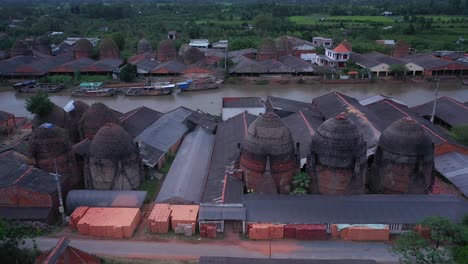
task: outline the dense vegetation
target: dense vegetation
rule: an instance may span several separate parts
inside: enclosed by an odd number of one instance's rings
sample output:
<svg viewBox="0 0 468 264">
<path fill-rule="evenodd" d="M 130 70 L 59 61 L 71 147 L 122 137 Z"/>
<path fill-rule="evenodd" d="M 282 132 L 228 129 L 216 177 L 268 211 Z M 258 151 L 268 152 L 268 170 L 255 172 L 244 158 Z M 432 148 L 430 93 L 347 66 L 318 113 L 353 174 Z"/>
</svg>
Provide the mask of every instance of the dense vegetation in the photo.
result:
<svg viewBox="0 0 468 264">
<path fill-rule="evenodd" d="M 430 236 L 425 238 L 421 232 L 415 231 L 404 233 L 396 240 L 393 251 L 399 255 L 401 263 L 414 264 L 426 264 L 455 263 L 464 264 L 468 263 L 468 237 L 468 216 L 465 216 L 460 224 L 450 222 L 448 219 L 439 217 L 429 217 L 422 222 L 421 226 L 430 230 Z"/>
<path fill-rule="evenodd" d="M 59 1 L 36 1 L 37 4 L 21 5 L 21 1 L 5 1 L 0 9 L 0 31 L 8 34 L 0 37 L 0 49 L 8 49 L 15 39 L 44 35 L 53 31 L 60 31 L 66 34 L 50 37 L 54 43 L 59 43 L 66 36 L 82 36 L 113 37 L 123 49 L 124 58 L 134 54 L 137 41 L 143 36 L 151 40 L 155 49 L 157 42 L 167 37 L 167 32 L 174 29 L 182 34 L 182 39 L 177 42 L 178 47 L 190 38 L 207 38 L 213 41 L 224 39 L 230 40 L 232 50 L 258 46 L 262 38 L 279 36 L 289 34 L 309 40 L 314 36 L 322 35 L 334 38 L 339 41 L 345 38 L 351 39 L 356 51 L 363 52 L 376 49 L 385 52 L 382 47 L 373 42 L 377 39 L 404 39 L 411 43 L 413 47 L 419 50 L 468 50 L 468 41 L 462 41 L 468 37 L 468 0 L 454 0 L 446 1 L 424 0 L 395 1 L 359 0 L 340 1 L 336 0 L 288 1 L 226 1 L 190 0 L 174 2 L 170 1 L 91 1 L 73 1 L 66 3 Z M 393 12 L 391 16 L 382 16 L 385 11 Z"/>
</svg>

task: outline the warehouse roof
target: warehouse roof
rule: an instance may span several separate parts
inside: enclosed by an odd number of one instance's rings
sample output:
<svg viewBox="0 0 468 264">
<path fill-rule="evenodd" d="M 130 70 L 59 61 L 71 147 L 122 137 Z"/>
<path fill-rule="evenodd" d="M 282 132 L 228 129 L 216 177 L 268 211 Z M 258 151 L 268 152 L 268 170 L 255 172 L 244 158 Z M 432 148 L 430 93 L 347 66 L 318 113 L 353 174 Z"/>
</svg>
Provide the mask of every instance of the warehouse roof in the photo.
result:
<svg viewBox="0 0 468 264">
<path fill-rule="evenodd" d="M 364 195 L 344 196 L 304 195 L 266 195 L 253 194 L 244 196 L 244 200 L 247 211 L 247 222 L 257 222 L 311 224 L 338 223 L 355 224 L 415 224 L 430 216 L 441 216 L 457 222 L 468 213 L 468 202 L 455 197 L 447 195 L 393 195 L 389 194 L 375 195 L 368 194 Z"/>
<path fill-rule="evenodd" d="M 236 64 L 234 66 L 230 68 L 229 72 L 232 73 L 242 74 L 243 73 L 250 73 L 255 74 L 264 73 L 268 72 L 268 69 L 263 65 L 256 61 L 246 57 L 242 55 L 235 57 L 231 60 Z"/>
<path fill-rule="evenodd" d="M 186 65 L 181 62 L 177 59 L 174 59 L 172 60 L 158 64 L 155 68 L 151 70 L 151 73 L 159 73 L 166 74 L 171 73 L 176 74 L 180 73 L 186 69 Z"/>
<path fill-rule="evenodd" d="M 232 162 L 236 160 L 239 156 L 240 151 L 238 147 L 238 144 L 242 143 L 247 132 L 248 127 L 257 117 L 245 112 L 244 112 L 229 119 L 219 124 L 217 130 L 208 176 L 206 182 L 202 200 L 204 202 L 220 202 L 222 199 L 226 167 Z"/>
<path fill-rule="evenodd" d="M 50 69 L 57 67 L 74 59 L 73 54 L 68 52 L 57 56 L 40 55 L 38 56 L 18 56 L 14 57 L 4 60 L 0 61 L 0 73 L 6 76 L 10 75 L 17 76 L 38 76 L 46 74 Z"/>
<path fill-rule="evenodd" d="M 18 187 L 36 192 L 51 194 L 55 192 L 57 188 L 56 182 L 55 182 L 53 177 L 48 173 L 44 171 L 25 164 L 21 160 L 16 157 L 12 151 L 0 154 L 0 188 L 3 188 L 11 186 L 18 186 Z M 62 182 L 65 180 L 66 176 L 60 177 Z"/>
<path fill-rule="evenodd" d="M 270 59 L 266 60 L 263 60 L 258 62 L 259 64 L 263 66 L 266 70 L 264 73 L 293 73 L 294 71 L 292 68 L 286 65 L 275 59 Z"/>
<path fill-rule="evenodd" d="M 444 122 L 451 126 L 455 126 L 464 124 L 468 124 L 468 106 L 463 105 L 462 103 L 456 100 L 446 96 L 437 99 L 436 106 L 436 111 L 435 116 L 440 119 Z M 424 104 L 410 108 L 417 114 L 423 117 L 432 115 L 434 101 L 431 101 Z"/>
<path fill-rule="evenodd" d="M 255 54 L 257 53 L 257 49 L 252 48 L 249 48 L 245 49 L 233 51 L 229 51 L 228 53 L 228 57 L 230 58 L 233 58 L 238 56 L 251 54 Z"/>
<path fill-rule="evenodd" d="M 163 114 L 157 111 L 144 106 L 137 108 L 126 113 L 120 118 L 121 123 L 123 128 L 129 133 L 132 138 L 134 138 L 138 135 L 145 129 L 161 117 Z"/>
<path fill-rule="evenodd" d="M 51 207 L 8 207 L 0 206 L 0 218 L 8 220 L 12 220 L 33 221 L 46 221 L 51 213 L 52 209 Z"/>
<path fill-rule="evenodd" d="M 187 118 L 187 121 L 203 128 L 213 133 L 216 129 L 218 122 L 218 118 L 210 114 L 197 111 L 193 111 Z"/>
<path fill-rule="evenodd" d="M 445 154 L 436 156 L 434 162 L 435 169 L 456 186 L 464 195 L 468 197 L 468 155 L 456 152 L 450 152 Z"/>
<path fill-rule="evenodd" d="M 261 98 L 259 97 L 223 97 L 222 100 L 222 107 L 225 108 L 256 108 L 258 107 L 263 109 L 264 105 Z"/>
<path fill-rule="evenodd" d="M 111 72 L 117 69 L 123 62 L 123 60 L 119 58 L 106 58 L 98 61 L 81 69 L 82 72 Z"/>
<path fill-rule="evenodd" d="M 307 111 L 311 111 L 315 110 L 314 106 L 310 103 L 307 103 L 299 101 L 283 98 L 271 96 L 268 96 L 266 103 L 267 106 L 272 108 L 279 116 L 283 117 L 297 112 L 303 110 Z"/>
<path fill-rule="evenodd" d="M 400 59 L 408 63 L 413 63 L 422 67 L 425 69 L 430 70 L 442 70 L 442 69 L 455 67 L 456 68 L 462 69 L 462 64 L 457 63 L 457 62 L 445 60 L 434 56 L 429 54 L 413 54 L 415 55 L 410 55 L 402 58 Z"/>
<path fill-rule="evenodd" d="M 153 167 L 157 164 L 163 155 L 183 137 L 188 130 L 185 120 L 188 118 L 193 111 L 184 107 L 180 107 L 164 115 L 141 132 L 133 141 L 140 143 L 140 153 L 143 160 L 146 165 Z"/>
<path fill-rule="evenodd" d="M 404 61 L 399 59 L 382 53 L 376 52 L 371 52 L 361 55 L 363 56 L 374 60 L 391 66 L 396 65 L 404 65 L 407 63 Z"/>
<path fill-rule="evenodd" d="M 289 55 L 285 55 L 287 56 L 282 56 L 278 58 L 278 61 L 282 63 L 284 65 L 290 68 L 295 72 L 301 73 L 302 72 L 314 72 L 314 66 L 311 64 L 295 56 Z"/>
<path fill-rule="evenodd" d="M 360 104 L 356 99 L 337 92 L 333 92 L 316 98 L 312 101 L 313 105 L 327 118 L 331 118 L 344 113 L 350 120 L 356 124 L 363 135 L 368 150 L 368 154 L 372 154 L 373 150 L 376 146 L 380 136 L 380 133 L 385 127 L 379 118 L 371 111 Z"/>
<path fill-rule="evenodd" d="M 362 55 L 354 52 L 352 52 L 350 56 L 350 60 L 362 67 L 367 68 L 372 68 L 381 64 L 383 64 L 382 63 L 373 59 Z"/>
<path fill-rule="evenodd" d="M 186 135 L 182 144 L 179 149 L 176 157 L 167 175 L 156 199 L 156 203 L 166 203 L 199 204 L 201 200 L 204 186 L 208 172 L 210 160 L 214 143 L 214 135 L 199 127 L 192 132 Z"/>
<path fill-rule="evenodd" d="M 349 259 L 334 259 L 330 260 L 312 259 L 285 259 L 251 258 L 246 258 L 224 257 L 209 257 L 201 256 L 199 264 L 262 264 L 378 264 L 375 260 Z"/>
</svg>

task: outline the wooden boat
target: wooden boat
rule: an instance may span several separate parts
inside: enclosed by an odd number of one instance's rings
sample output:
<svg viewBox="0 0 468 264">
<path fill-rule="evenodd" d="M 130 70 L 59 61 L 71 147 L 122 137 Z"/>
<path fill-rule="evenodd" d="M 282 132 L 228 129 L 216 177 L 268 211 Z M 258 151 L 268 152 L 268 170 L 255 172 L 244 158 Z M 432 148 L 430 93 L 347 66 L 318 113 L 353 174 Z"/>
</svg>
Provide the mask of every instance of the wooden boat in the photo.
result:
<svg viewBox="0 0 468 264">
<path fill-rule="evenodd" d="M 223 82 L 223 80 L 219 80 L 210 78 L 205 78 L 207 79 L 186 80 L 188 81 L 177 83 L 178 89 L 179 87 L 181 91 L 190 91 L 203 90 L 214 89 L 219 88 L 219 87 Z"/>
<path fill-rule="evenodd" d="M 134 87 L 130 87 L 125 93 L 125 95 L 134 96 L 152 96 L 167 95 L 172 93 L 176 85 L 169 82 L 156 82 L 154 83 L 149 83 L 143 86 Z"/>
<path fill-rule="evenodd" d="M 84 97 L 106 97 L 113 96 L 115 91 L 113 88 L 104 88 L 102 82 L 97 82 L 95 83 L 82 83 L 79 85 L 79 89 L 73 92 L 71 96 Z"/>
<path fill-rule="evenodd" d="M 105 89 L 91 90 L 80 90 L 82 89 L 77 90 L 72 93 L 72 96 L 81 97 L 109 97 L 114 95 L 114 89 L 110 88 L 103 88 Z"/>
<path fill-rule="evenodd" d="M 39 92 L 50 93 L 54 93 L 64 89 L 64 85 L 62 84 L 37 83 L 34 79 L 33 81 L 28 81 L 20 83 L 16 83 L 14 86 L 14 89 L 22 93 L 35 93 Z"/>
</svg>

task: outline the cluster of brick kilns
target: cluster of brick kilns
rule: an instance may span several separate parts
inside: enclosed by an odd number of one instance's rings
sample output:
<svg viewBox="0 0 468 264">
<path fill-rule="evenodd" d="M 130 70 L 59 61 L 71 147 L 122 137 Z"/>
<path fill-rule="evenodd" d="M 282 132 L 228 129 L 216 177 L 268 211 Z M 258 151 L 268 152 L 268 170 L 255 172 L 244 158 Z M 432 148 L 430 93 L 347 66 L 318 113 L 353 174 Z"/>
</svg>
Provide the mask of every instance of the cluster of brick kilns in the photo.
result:
<svg viewBox="0 0 468 264">
<path fill-rule="evenodd" d="M 141 218 L 141 213 L 139 208 L 103 208 L 95 207 L 91 208 L 87 207 L 78 207 L 71 216 L 70 221 L 70 227 L 76 230 L 83 235 L 106 238 L 130 238 L 133 234 Z"/>
<path fill-rule="evenodd" d="M 199 209 L 199 205 L 179 205 L 159 204 L 155 204 L 148 218 L 148 225 L 149 229 L 152 233 L 156 233 L 163 234 L 168 233 L 172 229 L 175 234 L 183 234 L 186 236 L 192 236 L 195 232 Z"/>
<path fill-rule="evenodd" d="M 339 115 L 325 121 L 315 132 L 312 137 L 306 169 L 310 179 L 310 186 L 308 192 L 312 194 L 341 195 L 372 193 L 400 193 L 421 194 L 428 193 L 433 182 L 434 177 L 432 172 L 434 156 L 434 148 L 430 137 L 421 125 L 411 118 L 404 118 L 395 122 L 382 132 L 375 154 L 375 158 L 368 160 L 366 141 L 356 124 L 344 115 Z M 271 111 L 267 111 L 250 125 L 242 147 L 238 165 L 242 172 L 242 178 L 248 192 L 275 194 L 289 193 L 293 190 L 292 182 L 293 178 L 299 171 L 299 147 L 295 147 L 290 131 L 282 119 Z"/>
</svg>

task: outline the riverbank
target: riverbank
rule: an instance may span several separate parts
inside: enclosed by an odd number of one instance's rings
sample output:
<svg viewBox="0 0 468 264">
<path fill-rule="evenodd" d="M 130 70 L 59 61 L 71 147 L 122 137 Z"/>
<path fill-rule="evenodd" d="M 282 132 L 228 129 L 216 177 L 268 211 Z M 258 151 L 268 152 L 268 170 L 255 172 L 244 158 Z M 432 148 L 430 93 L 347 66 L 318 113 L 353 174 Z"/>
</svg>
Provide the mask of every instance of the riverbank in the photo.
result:
<svg viewBox="0 0 468 264">
<path fill-rule="evenodd" d="M 50 94 L 51 100 L 59 106 L 64 106 L 71 100 L 80 100 L 90 104 L 97 102 L 103 102 L 110 107 L 121 112 L 126 112 L 141 106 L 146 106 L 161 112 L 166 112 L 182 106 L 196 110 L 198 109 L 218 116 L 221 112 L 222 97 L 235 97 L 256 96 L 264 99 L 268 96 L 275 96 L 307 102 L 311 102 L 313 98 L 335 91 L 343 93 L 361 100 L 379 94 L 392 97 L 411 106 L 422 104 L 434 99 L 435 82 L 378 82 L 366 84 L 325 84 L 318 82 L 311 84 L 275 84 L 261 85 L 235 84 L 227 83 L 218 89 L 177 93 L 165 96 L 144 96 L 132 97 L 120 95 L 111 97 L 98 97 L 94 98 L 86 97 L 77 98 L 71 97 L 71 90 L 67 89 L 55 94 Z M 19 94 L 12 89 L 8 91 L 0 91 L 0 109 L 13 113 L 18 116 L 31 116 L 24 107 L 26 99 L 33 94 Z M 463 86 L 460 80 L 441 81 L 439 96 L 448 96 L 462 102 L 468 101 L 468 86 Z"/>
</svg>

